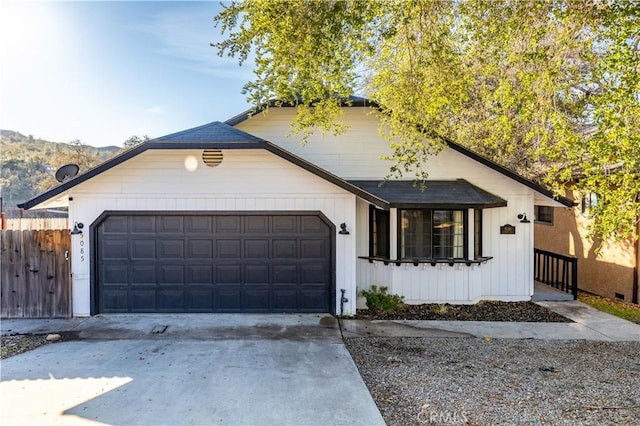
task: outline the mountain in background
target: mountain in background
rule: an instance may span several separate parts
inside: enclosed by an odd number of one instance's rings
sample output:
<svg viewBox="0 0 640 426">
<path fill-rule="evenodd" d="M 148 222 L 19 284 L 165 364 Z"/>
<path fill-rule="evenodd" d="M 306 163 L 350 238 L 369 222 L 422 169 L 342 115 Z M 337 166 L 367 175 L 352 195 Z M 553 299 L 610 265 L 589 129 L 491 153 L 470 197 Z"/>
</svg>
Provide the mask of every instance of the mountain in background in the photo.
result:
<svg viewBox="0 0 640 426">
<path fill-rule="evenodd" d="M 63 165 L 73 163 L 78 165 L 81 173 L 110 158 L 123 149 L 116 146 L 102 147 L 98 148 L 87 145 L 78 140 L 67 143 L 49 141 L 9 130 L 0 130 L 0 185 L 3 207 L 13 207 L 59 184 L 54 177 L 55 171 Z"/>
</svg>

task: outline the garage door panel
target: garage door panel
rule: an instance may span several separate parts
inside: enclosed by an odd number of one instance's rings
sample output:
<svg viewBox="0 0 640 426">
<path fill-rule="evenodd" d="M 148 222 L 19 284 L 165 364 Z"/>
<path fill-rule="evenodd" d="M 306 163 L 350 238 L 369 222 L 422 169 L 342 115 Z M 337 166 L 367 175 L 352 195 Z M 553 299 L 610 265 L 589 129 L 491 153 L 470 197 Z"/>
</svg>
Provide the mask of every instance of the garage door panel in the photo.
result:
<svg viewBox="0 0 640 426">
<path fill-rule="evenodd" d="M 216 240 L 216 257 L 222 259 L 239 259 L 242 257 L 241 252 L 241 239 L 225 239 L 221 240 Z"/>
<path fill-rule="evenodd" d="M 216 282 L 219 284 L 242 284 L 242 266 L 239 264 L 227 264 L 225 265 L 217 265 L 216 270 Z"/>
<path fill-rule="evenodd" d="M 301 248 L 300 257 L 304 259 L 327 259 L 329 256 L 329 249 L 327 246 L 327 240 L 316 239 L 318 240 L 304 240 L 300 242 Z"/>
<path fill-rule="evenodd" d="M 186 216 L 184 220 L 185 220 L 185 234 L 210 235 L 214 229 L 212 225 L 213 218 L 209 216 Z"/>
<path fill-rule="evenodd" d="M 103 254 L 103 259 L 108 260 L 127 260 L 129 255 L 128 246 L 128 241 L 124 239 L 115 239 L 111 240 L 103 240 L 101 245 L 101 249 Z"/>
<path fill-rule="evenodd" d="M 132 239 L 131 242 L 131 260 L 156 260 L 156 239 Z"/>
<path fill-rule="evenodd" d="M 111 216 L 108 221 L 107 221 L 101 225 L 102 229 L 101 228 L 102 233 L 107 234 L 129 234 L 129 222 L 128 217 L 124 216 Z"/>
<path fill-rule="evenodd" d="M 107 286 L 112 285 L 122 285 L 128 283 L 128 268 L 126 264 L 122 263 L 115 264 L 113 263 L 104 263 L 100 269 L 100 278 L 102 283 Z"/>
<path fill-rule="evenodd" d="M 319 285 L 323 286 L 329 280 L 330 274 L 330 270 L 326 264 L 318 263 L 320 264 L 304 264 L 300 265 L 300 274 L 299 283 L 303 285 Z"/>
<path fill-rule="evenodd" d="M 131 284 L 136 285 L 156 285 L 157 281 L 156 273 L 156 269 L 155 265 L 143 264 L 135 264 L 135 263 L 130 266 L 131 274 Z"/>
<path fill-rule="evenodd" d="M 214 284 L 213 266 L 211 265 L 187 265 L 187 282 L 190 284 Z"/>
<path fill-rule="evenodd" d="M 275 259 L 297 259 L 298 255 L 298 241 L 294 238 L 289 239 L 283 239 L 273 240 L 272 245 L 272 257 Z"/>
<path fill-rule="evenodd" d="M 249 284 L 264 284 L 268 285 L 270 281 L 269 282 L 270 270 L 269 265 L 263 264 L 257 265 L 244 265 L 244 283 Z"/>
<path fill-rule="evenodd" d="M 190 312 L 211 312 L 215 309 L 214 298 L 214 290 L 211 288 L 205 288 L 191 287 L 186 292 L 186 310 Z"/>
<path fill-rule="evenodd" d="M 272 305 L 272 310 L 287 312 L 299 309 L 298 303 L 298 299 L 297 295 L 298 291 L 296 287 L 291 287 L 277 288 L 273 287 L 270 294 Z"/>
<path fill-rule="evenodd" d="M 331 306 L 332 260 L 332 228 L 315 215 L 275 214 L 244 215 L 220 214 L 173 215 L 164 213 L 153 215 L 136 214 L 128 216 L 123 214 L 110 216 L 98 227 L 97 258 L 98 262 L 97 287 L 98 308 L 101 312 L 328 312 Z"/>
<path fill-rule="evenodd" d="M 269 220 L 268 216 L 245 216 L 244 219 L 244 234 L 267 234 L 269 231 Z"/>
<path fill-rule="evenodd" d="M 237 216 L 216 216 L 216 232 L 219 234 L 238 234 L 242 232 L 241 223 L 241 217 Z"/>
<path fill-rule="evenodd" d="M 131 233 L 134 234 L 145 234 L 156 235 L 156 218 L 153 216 L 133 216 L 129 217 Z"/>
<path fill-rule="evenodd" d="M 130 306 L 134 312 L 145 312 L 149 313 L 156 312 L 157 309 L 156 304 L 157 293 L 156 289 L 148 289 L 132 288 L 129 293 Z"/>
<path fill-rule="evenodd" d="M 157 235 L 170 234 L 184 234 L 184 216 L 178 216 L 168 215 L 166 216 L 159 216 L 157 219 Z"/>
<path fill-rule="evenodd" d="M 298 216 L 274 216 L 272 220 L 273 226 L 272 232 L 277 235 L 283 233 L 294 233 L 298 232 Z"/>
<path fill-rule="evenodd" d="M 185 293 L 183 289 L 159 289 L 157 299 L 158 304 L 157 309 L 163 312 L 183 312 L 185 309 Z"/>
<path fill-rule="evenodd" d="M 163 260 L 170 259 L 184 259 L 185 255 L 184 246 L 184 240 L 158 240 L 157 250 L 159 259 Z"/>
<path fill-rule="evenodd" d="M 239 286 L 217 286 L 215 294 L 216 311 L 223 312 L 242 312 L 242 288 Z"/>
<path fill-rule="evenodd" d="M 315 290 L 311 289 L 306 289 L 299 293 L 299 305 L 301 310 L 306 311 L 317 311 L 317 309 L 322 307 L 327 302 L 325 301 L 326 295 L 326 291 L 320 287 Z"/>
<path fill-rule="evenodd" d="M 101 299 L 101 311 L 111 312 L 116 313 L 124 312 L 128 312 L 128 290 L 125 288 L 110 288 L 106 287 L 102 290 Z"/>
<path fill-rule="evenodd" d="M 264 239 L 256 240 L 253 239 L 249 240 L 244 240 L 244 259 L 265 259 L 269 258 L 269 239 Z"/>
<path fill-rule="evenodd" d="M 269 286 L 264 286 L 256 287 L 257 286 L 244 287 L 244 298 L 243 309 L 244 311 L 259 312 L 268 312 L 270 308 L 269 297 Z"/>
<path fill-rule="evenodd" d="M 214 257 L 213 246 L 213 241 L 209 239 L 197 239 L 195 240 L 191 239 L 187 241 L 187 259 L 211 259 Z"/>
<path fill-rule="evenodd" d="M 301 220 L 301 232 L 305 234 L 325 234 L 327 227 L 325 223 L 317 216 L 302 216 L 300 220 Z"/>
<path fill-rule="evenodd" d="M 161 264 L 158 268 L 158 279 L 157 281 L 159 285 L 172 284 L 184 284 L 185 269 L 184 265 L 171 265 Z"/>
<path fill-rule="evenodd" d="M 282 284 L 293 284 L 297 283 L 297 267 L 294 265 L 283 265 L 277 264 L 272 266 L 272 278 L 271 282 L 275 285 Z"/>
</svg>

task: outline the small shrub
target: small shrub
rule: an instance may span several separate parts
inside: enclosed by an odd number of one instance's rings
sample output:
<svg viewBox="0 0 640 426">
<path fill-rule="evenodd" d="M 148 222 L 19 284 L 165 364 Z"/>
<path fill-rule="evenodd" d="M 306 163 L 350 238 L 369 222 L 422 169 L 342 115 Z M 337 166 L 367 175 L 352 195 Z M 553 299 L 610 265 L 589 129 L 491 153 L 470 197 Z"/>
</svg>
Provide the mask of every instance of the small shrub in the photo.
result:
<svg viewBox="0 0 640 426">
<path fill-rule="evenodd" d="M 369 310 L 374 311 L 391 312 L 396 310 L 403 302 L 404 296 L 393 294 L 387 294 L 388 287 L 382 287 L 378 288 L 376 285 L 372 285 L 370 290 L 362 290 L 361 293 L 366 300 L 366 304 Z"/>
<path fill-rule="evenodd" d="M 436 314 L 443 315 L 447 313 L 449 309 L 447 305 L 441 304 L 436 304 L 431 307 L 431 311 Z"/>
</svg>

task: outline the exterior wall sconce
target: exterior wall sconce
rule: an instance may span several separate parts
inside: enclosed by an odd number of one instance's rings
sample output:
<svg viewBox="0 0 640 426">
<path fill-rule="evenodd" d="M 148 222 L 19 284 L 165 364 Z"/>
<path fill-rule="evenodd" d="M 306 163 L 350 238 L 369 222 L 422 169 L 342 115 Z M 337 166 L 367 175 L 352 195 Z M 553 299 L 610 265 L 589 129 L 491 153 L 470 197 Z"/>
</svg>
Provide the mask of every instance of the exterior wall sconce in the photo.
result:
<svg viewBox="0 0 640 426">
<path fill-rule="evenodd" d="M 341 235 L 348 235 L 351 233 L 347 230 L 347 226 L 346 223 L 343 222 L 340 226 L 341 230 L 338 233 Z"/>
<path fill-rule="evenodd" d="M 527 218 L 526 213 L 520 213 L 522 214 L 518 214 L 517 216 L 518 220 L 519 218 L 521 223 L 530 223 L 530 220 Z"/>
<path fill-rule="evenodd" d="M 82 229 L 83 229 L 84 226 L 83 223 L 80 223 L 76 221 L 74 225 L 74 229 L 70 232 L 70 235 L 79 235 L 83 233 Z"/>
</svg>

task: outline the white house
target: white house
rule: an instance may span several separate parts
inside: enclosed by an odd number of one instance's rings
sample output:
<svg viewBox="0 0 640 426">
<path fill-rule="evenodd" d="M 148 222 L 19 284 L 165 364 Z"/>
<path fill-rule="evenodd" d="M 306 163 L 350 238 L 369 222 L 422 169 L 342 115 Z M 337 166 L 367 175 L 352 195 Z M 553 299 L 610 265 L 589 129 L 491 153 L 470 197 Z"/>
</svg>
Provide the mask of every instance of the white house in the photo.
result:
<svg viewBox="0 0 640 426">
<path fill-rule="evenodd" d="M 299 140 L 287 137 L 295 111 L 292 107 L 271 108 L 267 114 L 243 113 L 223 123 L 215 122 L 148 141 L 20 205 L 27 209 L 68 206 L 72 241 L 72 299 L 74 316 L 122 312 L 310 312 L 355 313 L 357 292 L 373 285 L 388 286 L 389 292 L 404 295 L 406 303 L 474 303 L 480 300 L 528 301 L 533 293 L 533 224 L 524 219 L 533 217 L 534 205 L 572 206 L 570 199 L 554 198 L 550 191 L 452 142 L 426 165 L 430 177 L 424 190 L 413 185 L 413 179 L 383 182 L 391 164 L 379 158 L 390 151 L 389 145 L 378 133 L 378 123 L 367 100 L 353 97 L 351 105 L 344 107 L 344 119 L 351 129 L 339 136 L 314 135 L 304 147 Z"/>
</svg>

